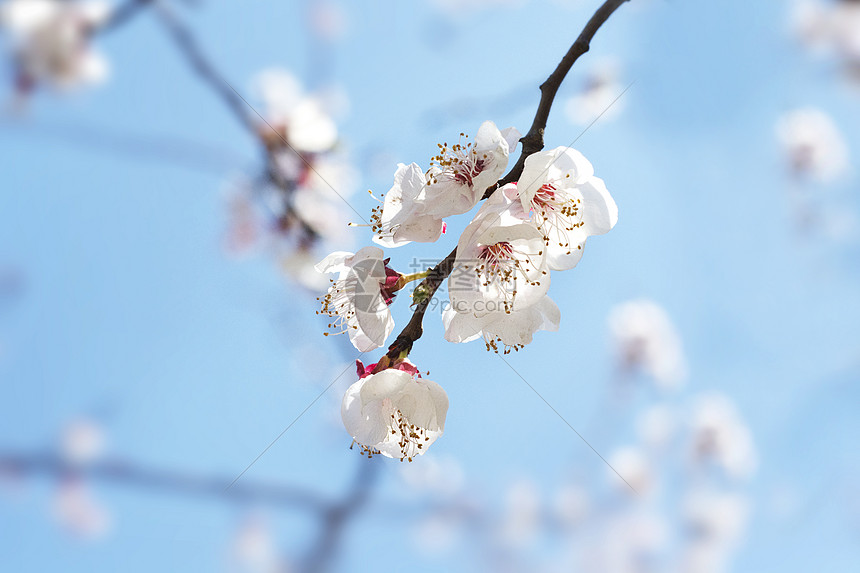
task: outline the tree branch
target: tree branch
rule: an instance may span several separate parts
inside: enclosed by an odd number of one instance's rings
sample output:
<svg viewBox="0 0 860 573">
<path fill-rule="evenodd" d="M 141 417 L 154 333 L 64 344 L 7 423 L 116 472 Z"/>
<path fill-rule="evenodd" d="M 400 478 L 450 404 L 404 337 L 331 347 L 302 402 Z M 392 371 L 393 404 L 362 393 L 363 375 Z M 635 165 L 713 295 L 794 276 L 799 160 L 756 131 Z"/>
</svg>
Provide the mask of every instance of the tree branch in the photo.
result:
<svg viewBox="0 0 860 573">
<path fill-rule="evenodd" d="M 413 345 L 423 334 L 423 318 L 432 299 L 439 287 L 453 270 L 457 249 L 455 248 L 452 252 L 432 269 L 427 277 L 414 289 L 421 299 L 416 308 L 410 321 L 397 337 L 389 349 L 387 356 L 391 361 L 395 361 L 404 353 L 408 354 L 411 350 Z"/>
<path fill-rule="evenodd" d="M 231 481 L 226 478 L 204 476 L 165 470 L 150 469 L 119 459 L 110 459 L 86 465 L 73 464 L 54 454 L 2 452 L 0 456 L 0 471 L 13 475 L 20 474 L 43 473 L 59 477 L 66 476 L 75 476 L 177 494 L 188 494 L 244 503 L 255 502 L 278 507 L 298 508 L 320 512 L 328 511 L 331 504 L 313 492 L 298 488 L 276 484 L 256 483 L 237 483 L 228 489 L 224 487 Z"/>
<path fill-rule="evenodd" d="M 248 112 L 249 107 L 243 99 L 236 93 L 206 56 L 189 29 L 176 17 L 171 8 L 162 1 L 156 1 L 155 6 L 158 15 L 177 47 L 184 56 L 196 74 L 218 95 L 241 124 L 256 135 L 257 131 L 257 125 Z"/>
<path fill-rule="evenodd" d="M 309 490 L 278 484 L 243 482 L 226 489 L 229 479 L 162 470 L 151 469 L 118 459 L 109 459 L 85 465 L 71 463 L 55 453 L 0 452 L 0 474 L 11 477 L 40 473 L 57 478 L 76 477 L 174 494 L 213 498 L 243 504 L 262 504 L 269 507 L 306 510 L 320 519 L 320 533 L 307 555 L 304 570 L 310 572 L 322 572 L 330 569 L 345 531 L 350 522 L 369 500 L 371 492 L 379 476 L 379 460 L 359 460 L 355 476 L 348 490 L 338 499 L 327 499 Z"/>
<path fill-rule="evenodd" d="M 525 158 L 543 149 L 544 143 L 543 135 L 556 94 L 567 74 L 579 57 L 590 49 L 590 43 L 597 31 L 619 7 L 629 0 L 607 0 L 594 14 L 556 68 L 540 87 L 541 97 L 530 131 L 520 140 L 522 144 L 522 152 L 516 164 L 507 175 L 485 193 L 482 199 L 487 199 L 498 187 L 517 180 L 523 172 Z M 408 324 L 401 332 L 390 347 L 386 355 L 390 361 L 394 361 L 411 351 L 413 344 L 423 335 L 423 319 L 432 298 L 442 283 L 452 272 L 456 255 L 456 247 L 447 257 L 432 269 L 430 275 L 421 282 L 415 290 L 422 298 Z"/>
<path fill-rule="evenodd" d="M 154 161 L 210 174 L 223 174 L 225 167 L 241 169 L 251 161 L 235 151 L 219 146 L 170 135 L 124 133 L 105 126 L 91 126 L 66 122 L 41 123 L 29 121 L 25 124 L 17 121 L 8 121 L 0 119 L 0 127 L 5 131 L 11 131 L 14 137 L 27 136 L 40 137 L 56 143 L 72 145 L 77 148 L 88 147 L 101 152 L 146 161 Z"/>
</svg>

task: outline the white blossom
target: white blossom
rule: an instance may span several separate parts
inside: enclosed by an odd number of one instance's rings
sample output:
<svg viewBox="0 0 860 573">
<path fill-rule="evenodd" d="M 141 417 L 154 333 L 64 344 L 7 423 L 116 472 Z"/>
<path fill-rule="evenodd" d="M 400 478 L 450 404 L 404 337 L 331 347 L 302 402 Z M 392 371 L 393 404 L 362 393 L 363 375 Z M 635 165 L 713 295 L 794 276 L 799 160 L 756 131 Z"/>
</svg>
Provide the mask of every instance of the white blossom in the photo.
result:
<svg viewBox="0 0 860 573">
<path fill-rule="evenodd" d="M 497 342 L 502 342 L 506 353 L 513 349 L 518 349 L 531 342 L 533 333 L 539 329 L 556 330 L 560 319 L 558 308 L 546 295 L 551 278 L 545 264 L 546 258 L 543 238 L 534 225 L 512 214 L 510 199 L 499 189 L 481 208 L 475 218 L 460 236 L 453 268 L 448 280 L 450 305 L 443 314 L 447 340 L 454 342 L 466 342 L 483 336 L 488 348 L 498 351 Z"/>
<path fill-rule="evenodd" d="M 655 491 L 656 483 L 656 476 L 651 462 L 645 452 L 635 447 L 625 447 L 618 450 L 611 455 L 608 462 L 610 467 L 607 472 L 608 477 L 619 492 L 636 496 L 647 496 Z M 618 479 L 619 474 L 623 480 Z"/>
<path fill-rule="evenodd" d="M 319 0 L 311 5 L 309 11 L 309 25 L 317 37 L 327 42 L 333 42 L 337 41 L 343 37 L 347 29 L 348 21 L 347 15 L 342 6 L 334 2 L 323 0 Z"/>
<path fill-rule="evenodd" d="M 789 166 L 794 173 L 822 182 L 829 182 L 845 174 L 849 167 L 849 157 L 847 145 L 837 126 L 827 114 L 817 108 L 801 108 L 789 112 L 780 119 L 777 125 L 777 135 Z"/>
<path fill-rule="evenodd" d="M 271 165 L 277 172 L 276 178 L 281 179 L 292 192 L 286 193 L 283 185 L 266 184 L 260 194 L 275 216 L 284 217 L 288 212 L 320 238 L 341 244 L 350 241 L 349 220 L 353 213 L 347 200 L 356 190 L 358 176 L 344 155 L 333 153 L 306 155 L 282 146 L 271 151 Z"/>
<path fill-rule="evenodd" d="M 45 82 L 54 87 L 65 89 L 101 81 L 107 75 L 107 64 L 103 57 L 91 47 L 91 35 L 110 16 L 110 8 L 107 3 L 96 0 L 73 2 L 65 2 L 54 0 L 10 0 L 0 5 L 0 24 L 10 35 L 20 90 L 27 91 L 36 83 Z"/>
<path fill-rule="evenodd" d="M 285 571 L 284 565 L 279 558 L 269 524 L 262 518 L 258 516 L 251 516 L 240 526 L 233 543 L 233 557 L 238 571 L 243 571 L 249 573 L 277 573 Z"/>
<path fill-rule="evenodd" d="M 757 467 L 757 457 L 751 432 L 738 413 L 733 403 L 727 397 L 717 394 L 710 394 L 700 398 L 693 410 L 691 424 L 691 452 L 692 460 L 695 464 L 712 463 L 722 470 L 727 476 L 734 478 L 748 478 Z"/>
<path fill-rule="evenodd" d="M 838 0 L 825 3 L 815 0 L 805 0 L 795 4 L 793 16 L 793 26 L 798 37 L 813 51 L 835 56 L 842 59 L 850 72 L 857 73 L 860 69 L 860 4 L 853 0 Z"/>
<path fill-rule="evenodd" d="M 413 163 L 409 165 L 399 164 L 395 176 L 393 186 L 384 197 L 384 206 L 373 209 L 372 224 L 374 234 L 373 241 L 387 247 L 397 247 L 412 241 L 421 242 L 434 242 L 441 236 L 444 224 L 441 217 L 425 214 L 426 205 L 425 192 L 426 181 L 425 175 L 417 164 Z"/>
<path fill-rule="evenodd" d="M 684 498 L 683 516 L 687 530 L 687 537 L 682 557 L 681 572 L 686 573 L 721 573 L 730 570 L 729 561 L 743 535 L 749 516 L 749 504 L 743 496 L 735 493 L 704 490 L 695 490 Z"/>
<path fill-rule="evenodd" d="M 524 170 L 517 183 L 503 187 L 505 194 L 521 203 L 520 216 L 531 220 L 539 230 L 546 245 L 548 267 L 553 270 L 564 270 L 572 268 L 579 262 L 587 237 L 607 233 L 617 222 L 618 210 L 602 179 L 594 177 L 592 164 L 578 151 L 564 146 L 530 155 L 525 161 Z"/>
<path fill-rule="evenodd" d="M 363 451 L 369 455 L 380 453 L 385 456 L 410 461 L 417 455 L 422 455 L 443 434 L 448 405 L 447 393 L 437 383 L 420 377 L 416 371 L 390 368 L 374 374 L 365 375 L 349 388 L 344 396 L 341 410 L 344 426 Z"/>
<path fill-rule="evenodd" d="M 620 304 L 613 308 L 609 315 L 608 322 L 618 360 L 625 369 L 635 368 L 640 369 L 653 378 L 658 385 L 665 389 L 677 387 L 683 380 L 686 375 L 686 367 L 680 339 L 666 312 L 657 304 L 648 300 L 641 299 Z"/>
<path fill-rule="evenodd" d="M 439 153 L 432 159 L 430 168 L 426 174 L 426 186 L 423 199 L 424 205 L 423 213 L 441 218 L 464 213 L 472 209 L 481 199 L 487 189 L 501 178 L 507 166 L 509 154 L 515 146 L 521 135 L 513 127 L 501 132 L 491 121 L 486 121 L 480 126 L 473 142 L 467 142 L 468 136 L 462 133 L 460 142 L 451 145 L 439 143 Z"/>
<path fill-rule="evenodd" d="M 339 273 L 338 280 L 333 280 L 328 292 L 322 299 L 322 313 L 335 319 L 329 325 L 337 334 L 347 332 L 353 345 L 360 351 L 366 352 L 382 346 L 394 327 L 394 321 L 388 306 L 393 298 L 393 290 L 400 276 L 386 266 L 382 249 L 369 246 L 361 249 L 355 254 L 341 251 L 330 254 L 316 266 L 317 271 L 324 273 Z"/>
<path fill-rule="evenodd" d="M 65 460 L 74 464 L 87 464 L 97 459 L 105 450 L 105 437 L 101 426 L 92 420 L 85 418 L 79 418 L 68 423 L 61 433 L 60 444 L 60 453 Z"/>
<path fill-rule="evenodd" d="M 547 296 L 543 296 L 539 301 L 523 309 L 514 309 L 510 313 L 494 312 L 478 316 L 469 312 L 455 312 L 453 305 L 446 307 L 442 314 L 446 340 L 457 343 L 469 342 L 483 337 L 488 349 L 498 351 L 498 344 L 502 344 L 505 353 L 522 348 L 532 341 L 534 333 L 540 330 L 557 332 L 560 321 L 560 311 L 555 303 Z"/>
<path fill-rule="evenodd" d="M 352 237 L 349 231 L 349 217 L 353 213 L 342 199 L 307 187 L 300 187 L 292 193 L 292 212 L 300 222 L 314 233 L 317 238 L 341 245 L 348 245 L 351 241 Z"/>
<path fill-rule="evenodd" d="M 375 234 L 374 241 L 388 247 L 399 246 L 411 241 L 422 242 L 435 242 L 444 231 L 443 218 L 468 212 L 479 202 L 488 188 L 496 183 L 506 168 L 509 154 L 515 147 L 521 135 L 513 127 L 500 132 L 492 122 L 487 121 L 481 125 L 473 142 L 466 141 L 469 137 L 461 133 L 461 142 L 451 145 L 439 143 L 439 153 L 432 159 L 430 168 L 423 174 L 418 164 L 398 165 L 394 185 L 385 197 L 383 205 L 374 209 L 371 226 Z"/>
<path fill-rule="evenodd" d="M 302 186 L 315 191 L 332 200 L 336 198 L 343 204 L 345 198 L 353 195 L 357 187 L 360 176 L 345 153 L 334 152 L 315 156 L 312 169 L 306 174 L 305 179 L 301 182 Z"/>
<path fill-rule="evenodd" d="M 459 313 L 469 313 L 476 317 L 498 312 L 508 313 L 525 308 L 539 301 L 547 292 L 550 282 L 550 276 L 546 266 L 546 251 L 541 233 L 530 223 L 512 214 L 510 200 L 500 189 L 484 204 L 462 234 L 458 242 L 456 258 L 448 282 L 450 301 L 454 310 Z"/>
<path fill-rule="evenodd" d="M 256 90 L 264 104 L 263 113 L 267 124 L 260 127 L 262 136 L 275 148 L 283 146 L 284 139 L 289 147 L 300 153 L 318 153 L 331 150 L 337 141 L 338 133 L 336 124 L 327 113 L 321 100 L 304 93 L 298 80 L 286 70 L 274 69 L 262 72 L 258 77 L 256 83 Z"/>
</svg>

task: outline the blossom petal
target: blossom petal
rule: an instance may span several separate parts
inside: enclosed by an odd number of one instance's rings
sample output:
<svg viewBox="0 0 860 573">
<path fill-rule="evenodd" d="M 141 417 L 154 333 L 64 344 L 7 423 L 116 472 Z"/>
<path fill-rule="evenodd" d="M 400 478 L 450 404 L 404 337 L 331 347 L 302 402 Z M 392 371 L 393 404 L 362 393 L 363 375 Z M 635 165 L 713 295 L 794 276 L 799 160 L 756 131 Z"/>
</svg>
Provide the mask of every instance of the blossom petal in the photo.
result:
<svg viewBox="0 0 860 573">
<path fill-rule="evenodd" d="M 482 333 L 481 320 L 473 316 L 469 313 L 460 313 L 455 311 L 453 306 L 448 306 L 443 312 L 443 323 L 445 330 L 445 339 L 450 342 L 459 343 L 469 342 L 480 338 Z"/>
<path fill-rule="evenodd" d="M 522 134 L 514 127 L 510 127 L 501 131 L 502 136 L 508 145 L 508 155 L 514 153 L 522 136 Z"/>
<path fill-rule="evenodd" d="M 288 116 L 288 140 L 291 146 L 298 150 L 310 153 L 318 153 L 330 150 L 336 144 L 338 135 L 336 124 L 325 112 L 320 102 L 311 98 L 304 98 L 290 112 Z"/>
<path fill-rule="evenodd" d="M 353 256 L 353 253 L 342 251 L 337 251 L 329 254 L 321 261 L 314 266 L 316 270 L 321 273 L 326 273 L 341 272 L 346 271 L 345 262 L 348 258 Z"/>
<path fill-rule="evenodd" d="M 416 162 L 409 165 L 399 164 L 394 179 L 394 184 L 385 197 L 382 214 L 379 220 L 381 231 L 373 237 L 374 242 L 387 247 L 399 247 L 412 241 L 419 242 L 435 242 L 442 234 L 443 222 L 441 218 L 425 213 L 422 203 L 425 184 L 425 176 Z"/>
<path fill-rule="evenodd" d="M 577 188 L 582 195 L 582 220 L 584 225 L 583 229 L 588 236 L 604 234 L 613 228 L 617 222 L 618 216 L 618 209 L 616 203 L 609 193 L 603 180 L 597 177 L 592 177 Z"/>
<path fill-rule="evenodd" d="M 531 343 L 534 333 L 539 330 L 558 331 L 560 319 L 560 311 L 555 303 L 547 296 L 543 296 L 540 300 L 528 307 L 510 312 L 500 312 L 488 313 L 477 317 L 468 313 L 458 313 L 452 308 L 446 309 L 442 316 L 446 331 L 445 338 L 451 342 L 468 342 L 483 336 L 488 342 L 499 340 L 505 345 L 511 347 L 521 347 Z"/>
<path fill-rule="evenodd" d="M 60 7 L 59 3 L 49 0 L 11 0 L 0 5 L 0 20 L 4 28 L 8 28 L 13 34 L 25 35 L 41 25 L 56 14 Z"/>
</svg>

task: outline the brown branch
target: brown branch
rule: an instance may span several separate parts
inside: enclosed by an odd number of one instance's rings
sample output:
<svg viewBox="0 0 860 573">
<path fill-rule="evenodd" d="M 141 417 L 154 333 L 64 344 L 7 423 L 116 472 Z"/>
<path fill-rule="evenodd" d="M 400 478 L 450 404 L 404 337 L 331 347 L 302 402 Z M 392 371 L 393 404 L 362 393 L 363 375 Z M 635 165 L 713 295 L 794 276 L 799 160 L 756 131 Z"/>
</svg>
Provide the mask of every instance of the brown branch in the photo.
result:
<svg viewBox="0 0 860 573">
<path fill-rule="evenodd" d="M 410 321 L 397 337 L 386 355 L 390 361 L 397 361 L 403 354 L 407 354 L 411 351 L 413 343 L 423 335 L 423 318 L 432 299 L 439 287 L 453 270 L 457 249 L 455 248 L 446 258 L 436 265 L 414 291 L 415 295 L 421 299 L 416 308 Z"/>
<path fill-rule="evenodd" d="M 522 145 L 522 152 L 516 164 L 507 175 L 485 193 L 482 199 L 487 199 L 498 187 L 517 180 L 522 173 L 525 160 L 530 155 L 543 149 L 544 143 L 543 135 L 556 94 L 567 74 L 579 57 L 590 49 L 590 43 L 597 31 L 619 7 L 629 0 L 607 0 L 594 14 L 556 68 L 540 87 L 541 97 L 530 131 L 520 141 Z M 453 270 L 456 253 L 456 247 L 447 257 L 433 268 L 428 276 L 416 287 L 415 291 L 421 299 L 409 322 L 390 347 L 386 355 L 389 361 L 395 361 L 411 351 L 413 344 L 423 335 L 423 319 L 432 298 L 440 286 Z"/>
<path fill-rule="evenodd" d="M 554 71 L 540 87 L 541 97 L 532 125 L 526 135 L 520 139 L 522 146 L 522 151 L 516 164 L 496 185 L 487 190 L 483 198 L 486 199 L 499 187 L 518 180 L 523 171 L 525 159 L 535 153 L 542 150 L 544 146 L 544 133 L 550 112 L 557 92 L 566 76 L 579 57 L 589 51 L 591 42 L 597 31 L 620 6 L 630 0 L 607 0 L 594 14 Z"/>
</svg>

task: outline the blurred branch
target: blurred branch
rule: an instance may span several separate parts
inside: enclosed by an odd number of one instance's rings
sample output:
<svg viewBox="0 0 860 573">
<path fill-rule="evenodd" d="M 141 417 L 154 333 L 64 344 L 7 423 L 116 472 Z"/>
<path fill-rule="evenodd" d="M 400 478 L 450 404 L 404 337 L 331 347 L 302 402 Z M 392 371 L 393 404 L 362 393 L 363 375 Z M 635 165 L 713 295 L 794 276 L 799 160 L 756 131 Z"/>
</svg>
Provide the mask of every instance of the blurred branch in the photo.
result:
<svg viewBox="0 0 860 573">
<path fill-rule="evenodd" d="M 261 145 L 266 166 L 265 170 L 266 178 L 282 191 L 284 196 L 284 217 L 280 224 L 289 225 L 296 221 L 302 231 L 304 240 L 312 242 L 318 238 L 316 231 L 294 211 L 290 197 L 297 187 L 297 182 L 289 179 L 280 174 L 273 153 L 277 149 L 267 144 L 259 129 L 271 129 L 284 146 L 295 152 L 281 134 L 276 132 L 268 123 L 224 77 L 205 54 L 191 31 L 176 16 L 168 4 L 162 0 L 158 0 L 155 5 L 157 13 L 178 49 L 201 80 L 217 95 L 236 118 Z M 253 115 L 259 116 L 265 127 L 257 123 Z M 300 158 L 307 163 L 306 159 L 299 154 Z"/>
<path fill-rule="evenodd" d="M 205 497 L 219 498 L 228 501 L 242 503 L 258 503 L 270 506 L 309 510 L 324 513 L 330 511 L 333 506 L 313 492 L 300 488 L 277 484 L 245 482 L 226 489 L 229 479 L 168 470 L 152 469 L 119 459 L 111 459 L 84 465 L 70 463 L 58 455 L 49 453 L 40 454 L 0 452 L 0 472 L 10 475 L 41 473 L 57 477 L 78 476 L 95 480 L 177 494 L 187 494 Z"/>
<path fill-rule="evenodd" d="M 540 87 L 541 97 L 530 131 L 520 140 L 523 148 L 517 163 L 506 176 L 486 192 L 482 199 L 487 199 L 498 187 L 517 180 L 522 173 L 525 160 L 530 155 L 543 149 L 544 143 L 543 137 L 549 114 L 559 87 L 578 58 L 590 49 L 590 43 L 597 31 L 619 7 L 629 0 L 607 0 L 594 14 L 556 68 Z M 439 287 L 452 272 L 457 248 L 431 270 L 430 275 L 416 287 L 415 292 L 421 301 L 416 308 L 410 321 L 397 337 L 385 356 L 393 362 L 405 353 L 410 352 L 413 345 L 423 334 L 423 318 L 431 299 Z M 386 366 L 380 361 L 380 367 Z"/>
<path fill-rule="evenodd" d="M 0 477 L 13 478 L 23 475 L 43 474 L 59 479 L 74 477 L 174 494 L 180 494 L 218 499 L 225 501 L 245 504 L 254 503 L 270 507 L 305 510 L 317 515 L 321 521 L 319 537 L 308 554 L 304 571 L 320 572 L 330 569 L 347 526 L 367 502 L 379 475 L 379 461 L 359 458 L 356 474 L 348 491 L 338 500 L 332 501 L 309 490 L 280 484 L 244 481 L 226 489 L 229 479 L 167 470 L 152 469 L 119 459 L 109 459 L 89 464 L 73 463 L 54 453 L 27 453 L 0 451 Z"/>
<path fill-rule="evenodd" d="M 16 135 L 28 135 L 41 136 L 77 147 L 88 146 L 99 151 L 136 158 L 151 159 L 202 172 L 223 174 L 225 167 L 233 166 L 240 168 L 249 162 L 237 152 L 213 145 L 173 136 L 149 135 L 122 133 L 101 127 L 93 127 L 68 123 L 51 125 L 28 122 L 24 123 L 16 121 L 0 121 L 0 127 L 11 130 L 16 130 Z"/>
<path fill-rule="evenodd" d="M 237 120 L 253 134 L 257 134 L 257 126 L 248 112 L 249 106 L 224 78 L 215 67 L 204 53 L 191 32 L 180 20 L 166 2 L 160 0 L 155 3 L 156 11 L 161 21 L 175 44 L 199 78 L 211 88 L 227 106 Z"/>
<path fill-rule="evenodd" d="M 340 502 L 332 506 L 324 513 L 321 533 L 319 539 L 309 553 L 305 571 L 316 573 L 330 569 L 345 530 L 349 522 L 368 501 L 372 489 L 378 478 L 380 461 L 360 458 L 357 474 L 350 489 Z"/>
</svg>

